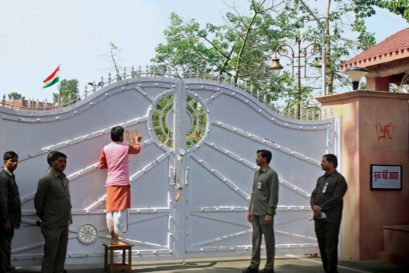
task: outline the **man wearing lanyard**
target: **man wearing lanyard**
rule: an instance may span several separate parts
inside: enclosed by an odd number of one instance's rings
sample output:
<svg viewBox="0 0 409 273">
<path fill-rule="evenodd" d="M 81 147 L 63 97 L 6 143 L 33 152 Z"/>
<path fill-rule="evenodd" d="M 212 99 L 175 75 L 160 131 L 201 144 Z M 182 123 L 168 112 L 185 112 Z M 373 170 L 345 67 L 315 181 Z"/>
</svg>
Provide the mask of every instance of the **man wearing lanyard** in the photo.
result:
<svg viewBox="0 0 409 273">
<path fill-rule="evenodd" d="M 315 188 L 312 193 L 310 202 L 313 213 L 313 218 L 315 221 L 315 231 L 317 238 L 324 270 L 325 273 L 337 273 L 338 252 L 337 254 L 339 229 L 342 216 L 343 202 L 343 197 L 347 190 L 347 184 L 345 178 L 336 170 L 338 163 L 337 157 L 332 154 L 325 154 L 322 159 L 321 166 L 325 173 L 323 176 L 319 177 Z"/>
<path fill-rule="evenodd" d="M 274 225 L 274 216 L 276 213 L 278 198 L 279 182 L 277 173 L 269 166 L 272 157 L 272 153 L 267 150 L 257 150 L 256 163 L 260 168 L 255 173 L 253 183 L 253 188 L 249 208 L 247 215 L 247 220 L 251 223 L 253 228 L 252 239 L 252 256 L 250 266 L 243 271 L 243 273 L 257 273 L 260 265 L 260 254 L 263 233 L 266 247 L 267 260 L 265 267 L 261 272 L 266 273 L 274 273 L 275 244 Z"/>
<path fill-rule="evenodd" d="M 64 173 L 67 162 L 67 156 L 59 151 L 53 151 L 48 155 L 47 160 L 50 167 L 45 175 L 39 180 L 34 202 L 37 216 L 41 218 L 41 231 L 45 239 L 44 254 L 41 269 L 41 273 L 63 273 L 67 249 L 68 241 L 69 226 L 72 222 L 71 207 L 71 203 L 69 189 L 69 182 Z"/>
</svg>

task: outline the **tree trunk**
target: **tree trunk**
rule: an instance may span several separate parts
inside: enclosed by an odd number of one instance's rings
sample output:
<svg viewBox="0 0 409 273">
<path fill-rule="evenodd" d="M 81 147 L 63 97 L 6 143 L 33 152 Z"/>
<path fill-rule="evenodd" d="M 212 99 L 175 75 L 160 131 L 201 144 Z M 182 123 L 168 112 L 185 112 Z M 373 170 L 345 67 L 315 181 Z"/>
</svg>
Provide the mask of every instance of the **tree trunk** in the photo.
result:
<svg viewBox="0 0 409 273">
<path fill-rule="evenodd" d="M 222 76 L 225 71 L 226 73 L 226 68 L 228 64 L 231 59 L 232 54 L 233 55 L 235 47 L 238 42 L 240 38 L 241 37 L 237 37 L 237 38 L 232 47 L 227 58 L 226 59 L 219 71 L 219 77 L 221 77 Z"/>
<path fill-rule="evenodd" d="M 325 51 L 326 59 L 326 64 L 328 65 L 329 69 L 327 72 L 327 87 L 328 93 L 329 95 L 333 94 L 334 71 L 331 68 L 330 60 L 331 48 L 331 42 L 329 26 L 329 20 L 330 10 L 331 0 L 328 0 L 327 5 L 327 7 L 325 19 L 326 42 L 326 47 Z"/>
<path fill-rule="evenodd" d="M 255 13 L 250 22 L 246 30 L 246 32 L 244 38 L 243 43 L 241 47 L 239 52 L 238 57 L 237 63 L 235 69 L 234 81 L 234 85 L 237 86 L 237 82 L 238 80 L 241 67 L 241 65 L 242 55 L 243 55 L 246 44 L 251 31 L 252 25 L 253 25 L 255 20 L 258 15 L 258 12 L 256 8 L 254 10 Z"/>
</svg>

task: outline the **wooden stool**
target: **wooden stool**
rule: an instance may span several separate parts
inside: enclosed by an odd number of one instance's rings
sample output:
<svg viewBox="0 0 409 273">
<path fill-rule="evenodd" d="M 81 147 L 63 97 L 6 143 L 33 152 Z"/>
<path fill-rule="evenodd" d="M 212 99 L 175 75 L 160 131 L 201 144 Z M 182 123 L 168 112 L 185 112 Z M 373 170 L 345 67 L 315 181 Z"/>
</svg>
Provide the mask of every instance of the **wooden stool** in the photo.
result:
<svg viewBox="0 0 409 273">
<path fill-rule="evenodd" d="M 128 271 L 128 273 L 131 273 L 132 267 L 132 249 L 133 245 L 126 244 L 122 245 L 102 244 L 105 248 L 104 263 L 104 269 L 106 272 L 113 273 L 115 270 Z M 114 251 L 117 250 L 122 250 L 122 263 L 114 263 Z M 128 250 L 128 263 L 126 263 L 126 250 Z"/>
</svg>

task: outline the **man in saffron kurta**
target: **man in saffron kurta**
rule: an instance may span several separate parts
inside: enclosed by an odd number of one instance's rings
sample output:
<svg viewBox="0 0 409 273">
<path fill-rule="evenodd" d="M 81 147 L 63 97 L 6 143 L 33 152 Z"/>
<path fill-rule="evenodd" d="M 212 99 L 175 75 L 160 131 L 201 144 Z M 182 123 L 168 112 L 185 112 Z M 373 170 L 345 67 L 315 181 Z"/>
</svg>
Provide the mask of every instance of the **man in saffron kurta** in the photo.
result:
<svg viewBox="0 0 409 273">
<path fill-rule="evenodd" d="M 120 126 L 116 126 L 111 129 L 111 143 L 103 147 L 100 155 L 99 166 L 100 169 L 108 169 L 107 175 L 106 186 L 107 197 L 106 198 L 106 217 L 108 229 L 111 234 L 113 244 L 119 244 L 118 237 L 119 232 L 123 233 L 127 232 L 128 224 L 128 218 L 127 211 L 130 207 L 130 188 L 129 177 L 128 154 L 138 154 L 141 149 L 140 141 L 142 136 L 138 135 L 135 138 L 135 144 L 131 145 L 123 143 L 124 128 Z"/>
</svg>

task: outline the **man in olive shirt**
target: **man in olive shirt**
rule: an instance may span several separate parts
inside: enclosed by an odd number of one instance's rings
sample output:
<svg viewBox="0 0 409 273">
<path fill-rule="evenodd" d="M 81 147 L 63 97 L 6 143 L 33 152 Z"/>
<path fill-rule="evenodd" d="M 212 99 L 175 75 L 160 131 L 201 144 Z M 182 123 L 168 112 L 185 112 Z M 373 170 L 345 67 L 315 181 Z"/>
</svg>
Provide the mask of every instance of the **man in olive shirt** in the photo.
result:
<svg viewBox="0 0 409 273">
<path fill-rule="evenodd" d="M 347 190 L 347 184 L 344 177 L 336 170 L 338 163 L 337 157 L 332 154 L 325 154 L 322 159 L 321 166 L 325 173 L 323 176 L 319 177 L 314 191 L 312 192 L 310 204 L 313 211 L 313 218 L 315 221 L 315 231 L 317 238 L 324 270 L 325 273 L 337 273 L 338 252 L 337 254 L 339 229 L 342 216 L 343 202 L 343 197 Z"/>
<path fill-rule="evenodd" d="M 65 170 L 67 162 L 67 156 L 61 152 L 53 151 L 48 156 L 47 161 L 50 167 L 45 176 L 39 180 L 38 187 L 35 197 L 35 204 L 36 214 L 41 218 L 41 231 L 45 240 L 44 253 L 41 270 L 42 273 L 63 273 L 68 241 L 68 226 L 72 223 L 71 208 L 71 204 L 69 190 L 69 181 L 66 177 L 63 171 Z"/>
<path fill-rule="evenodd" d="M 267 259 L 265 267 L 261 272 L 266 273 L 274 273 L 275 242 L 274 229 L 273 223 L 274 224 L 273 218 L 276 212 L 278 200 L 278 190 L 279 182 L 277 173 L 271 168 L 269 166 L 272 156 L 271 152 L 267 150 L 258 150 L 256 160 L 258 166 L 260 166 L 260 169 L 256 171 L 253 182 L 253 189 L 248 212 L 247 219 L 252 225 L 253 229 L 252 240 L 252 257 L 250 266 L 243 271 L 243 273 L 257 273 L 260 263 L 260 254 L 262 239 L 262 234 L 264 234 L 267 255 Z"/>
<path fill-rule="evenodd" d="M 12 151 L 8 151 L 3 155 L 4 163 L 3 168 L 0 173 L 0 273 L 5 273 L 14 271 L 14 267 L 11 264 L 11 245 L 14 234 L 14 229 L 19 228 L 21 220 L 21 205 L 18 187 L 15 180 L 14 170 L 16 170 L 18 163 L 18 155 Z"/>
</svg>

